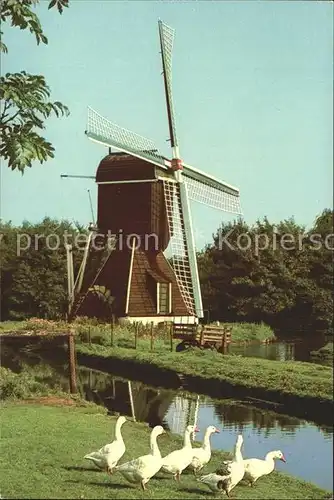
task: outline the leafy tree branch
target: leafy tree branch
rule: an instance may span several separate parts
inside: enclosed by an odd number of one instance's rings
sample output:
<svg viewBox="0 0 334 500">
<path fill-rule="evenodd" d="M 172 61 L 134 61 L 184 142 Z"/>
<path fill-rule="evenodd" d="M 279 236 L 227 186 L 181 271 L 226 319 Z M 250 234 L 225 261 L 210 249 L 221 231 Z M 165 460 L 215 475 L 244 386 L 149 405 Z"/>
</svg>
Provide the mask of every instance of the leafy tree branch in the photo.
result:
<svg viewBox="0 0 334 500">
<path fill-rule="evenodd" d="M 38 131 L 45 128 L 44 121 L 53 114 L 58 117 L 70 115 L 67 106 L 58 101 L 50 102 L 50 89 L 42 75 L 31 75 L 22 70 L 21 73 L 8 74 L 0 78 L 0 99 L 1 103 L 0 122 L 0 156 L 8 162 L 8 167 L 13 170 L 17 169 L 23 173 L 26 167 L 31 167 L 34 160 L 42 163 L 49 158 L 53 158 L 55 149 Z M 3 0 L 0 4 L 0 16 L 1 22 L 9 22 L 13 27 L 17 27 L 22 30 L 27 29 L 34 35 L 38 44 L 42 43 L 47 44 L 48 40 L 44 33 L 38 17 L 32 10 L 41 0 Z M 64 7 L 68 7 L 69 0 L 52 0 L 48 6 L 49 10 L 56 7 L 59 13 L 63 12 Z M 0 46 L 0 52 L 8 52 L 7 46 L 1 41 L 4 33 L 0 32 L 1 37 Z"/>
</svg>

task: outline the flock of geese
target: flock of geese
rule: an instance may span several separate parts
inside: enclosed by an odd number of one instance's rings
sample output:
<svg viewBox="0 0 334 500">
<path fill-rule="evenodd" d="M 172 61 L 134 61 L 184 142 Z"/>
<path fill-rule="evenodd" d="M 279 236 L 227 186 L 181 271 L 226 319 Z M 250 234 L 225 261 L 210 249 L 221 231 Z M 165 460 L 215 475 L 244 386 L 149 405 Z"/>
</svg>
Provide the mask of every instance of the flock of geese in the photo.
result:
<svg viewBox="0 0 334 500">
<path fill-rule="evenodd" d="M 120 465 L 117 465 L 126 450 L 120 427 L 128 420 L 124 416 L 120 416 L 117 420 L 115 430 L 115 438 L 113 442 L 104 446 L 97 451 L 87 454 L 84 458 L 91 461 L 99 468 L 106 471 L 110 474 L 117 472 L 121 473 L 128 482 L 140 484 L 144 491 L 150 479 L 161 470 L 166 473 L 173 475 L 176 480 L 180 481 L 180 477 L 183 471 L 188 467 L 192 469 L 196 477 L 203 467 L 209 463 L 211 456 L 210 436 L 220 431 L 214 426 L 207 427 L 202 446 L 193 448 L 191 442 L 191 433 L 200 431 L 197 426 L 189 425 L 185 430 L 183 447 L 173 451 L 166 456 L 162 458 L 157 442 L 157 437 L 166 432 L 160 424 L 152 429 L 150 437 L 150 453 L 144 455 Z M 214 472 L 198 477 L 197 480 L 207 485 L 213 493 L 224 492 L 229 496 L 232 489 L 245 477 L 251 486 L 262 476 L 270 474 L 275 469 L 275 459 L 286 461 L 281 450 L 268 452 L 264 459 L 253 458 L 244 460 L 242 456 L 241 449 L 243 442 L 243 436 L 239 434 L 236 441 L 233 460 L 223 461 L 220 467 Z"/>
</svg>

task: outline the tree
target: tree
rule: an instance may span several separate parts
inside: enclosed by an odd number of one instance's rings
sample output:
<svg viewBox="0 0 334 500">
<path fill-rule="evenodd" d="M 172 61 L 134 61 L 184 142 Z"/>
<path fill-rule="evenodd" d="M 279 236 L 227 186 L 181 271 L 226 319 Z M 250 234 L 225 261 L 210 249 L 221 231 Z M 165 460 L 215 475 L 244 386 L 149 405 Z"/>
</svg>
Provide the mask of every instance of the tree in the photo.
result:
<svg viewBox="0 0 334 500">
<path fill-rule="evenodd" d="M 0 224 L 0 232 L 2 236 L 0 243 L 1 295 L 1 320 L 12 319 L 22 319 L 35 316 L 51 319 L 59 318 L 65 314 L 67 303 L 67 267 L 65 242 L 73 243 L 74 272 L 76 276 L 81 262 L 84 243 L 78 236 L 87 236 L 87 231 L 77 223 L 74 227 L 71 222 L 64 220 L 60 221 L 47 218 L 36 224 L 25 222 L 18 228 L 9 223 Z"/>
<path fill-rule="evenodd" d="M 266 217 L 252 226 L 248 226 L 243 220 L 223 224 L 214 236 L 214 242 L 207 246 L 206 250 L 198 255 L 199 271 L 202 289 L 204 309 L 210 309 L 210 318 L 226 321 L 238 321 L 265 322 L 280 330 L 301 330 L 306 331 L 331 330 L 333 322 L 333 236 L 333 211 L 325 210 L 316 220 L 314 227 L 308 232 L 291 218 L 283 221 L 276 225 L 271 224 Z M 321 238 L 321 245 L 313 242 L 315 235 L 317 243 Z"/>
<path fill-rule="evenodd" d="M 49 101 L 50 89 L 42 75 L 31 75 L 22 70 L 21 72 L 12 74 L 8 73 L 0 78 L 0 95 L 1 103 L 0 126 L 0 156 L 8 162 L 8 167 L 13 170 L 18 169 L 23 175 L 25 167 L 31 167 L 34 160 L 42 163 L 49 158 L 53 158 L 55 150 L 51 143 L 38 133 L 45 128 L 45 120 L 53 113 L 58 117 L 62 115 L 69 116 L 68 107 L 58 101 L 54 102 Z M 48 40 L 43 31 L 38 17 L 30 8 L 38 4 L 40 0 L 2 0 L 1 5 L 1 12 L 0 17 L 2 22 L 10 22 L 12 26 L 27 29 L 35 36 L 37 44 L 41 43 L 47 44 Z M 50 9 L 56 7 L 61 15 L 64 7 L 68 7 L 68 0 L 51 0 L 48 7 Z M 2 40 L 3 31 L 1 33 L 0 52 L 8 52 L 7 47 Z"/>
</svg>

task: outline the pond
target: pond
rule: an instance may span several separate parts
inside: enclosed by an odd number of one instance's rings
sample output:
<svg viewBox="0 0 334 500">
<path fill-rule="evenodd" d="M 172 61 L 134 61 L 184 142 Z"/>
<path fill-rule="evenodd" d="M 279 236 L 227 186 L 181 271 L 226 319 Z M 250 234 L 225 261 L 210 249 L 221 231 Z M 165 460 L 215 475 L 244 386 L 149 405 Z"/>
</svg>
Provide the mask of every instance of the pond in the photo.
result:
<svg viewBox="0 0 334 500">
<path fill-rule="evenodd" d="M 221 432 L 212 436 L 212 447 L 232 452 L 237 432 L 242 432 L 244 439 L 243 453 L 245 457 L 262 457 L 270 450 L 281 449 L 286 456 L 287 464 L 277 463 L 277 469 L 289 474 L 314 483 L 321 487 L 332 490 L 333 479 L 332 472 L 333 430 L 331 426 L 320 425 L 296 418 L 257 408 L 245 402 L 228 399 L 213 400 L 205 396 L 149 387 L 143 383 L 121 379 L 111 374 L 79 366 L 77 374 L 79 391 L 84 398 L 106 407 L 110 413 L 118 413 L 133 416 L 138 420 L 147 422 L 152 426 L 161 424 L 175 433 L 182 435 L 187 424 L 196 422 L 200 429 L 195 441 L 201 441 L 206 427 L 212 424 L 218 427 Z M 50 385 L 60 387 L 64 390 L 69 391 L 68 368 L 63 359 L 44 360 L 31 348 L 15 349 L 2 345 L 1 360 L 2 366 L 8 367 L 18 372 L 24 368 L 36 371 L 41 379 L 50 381 Z"/>
</svg>

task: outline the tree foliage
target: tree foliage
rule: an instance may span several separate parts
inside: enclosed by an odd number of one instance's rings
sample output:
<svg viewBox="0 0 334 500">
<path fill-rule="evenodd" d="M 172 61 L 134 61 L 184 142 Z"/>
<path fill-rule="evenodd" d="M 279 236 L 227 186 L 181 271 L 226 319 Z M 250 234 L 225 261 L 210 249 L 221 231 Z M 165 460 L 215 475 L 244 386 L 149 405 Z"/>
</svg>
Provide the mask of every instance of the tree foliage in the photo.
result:
<svg viewBox="0 0 334 500">
<path fill-rule="evenodd" d="M 210 320 L 264 322 L 279 330 L 330 330 L 333 325 L 333 257 L 333 211 L 325 210 L 316 220 L 312 228 L 307 231 L 292 219 L 285 220 L 274 226 L 265 218 L 250 226 L 240 219 L 234 222 L 222 224 L 205 250 L 198 254 L 198 260 L 204 308 L 210 311 Z M 41 223 L 33 224 L 25 222 L 17 228 L 9 222 L 0 224 L 0 254 L 2 319 L 18 319 L 36 316 L 52 319 L 62 316 L 66 312 L 67 288 L 66 254 L 64 234 L 68 234 L 68 243 L 78 241 L 73 250 L 75 275 L 78 271 L 82 256 L 83 239 L 78 237 L 79 233 L 88 234 L 83 228 L 66 221 L 61 221 L 45 218 Z M 106 287 L 95 286 L 91 291 L 112 307 L 114 298 Z M 283 244 L 287 234 L 294 236 L 295 245 Z M 94 261 L 87 271 L 93 281 Z M 249 235 L 252 244 L 247 248 L 245 234 Z M 228 234 L 229 247 L 222 239 Z M 58 235 L 60 245 L 53 250 Z M 267 236 L 270 245 L 263 246 Z M 257 237 L 259 250 L 255 250 Z"/>
<path fill-rule="evenodd" d="M 325 209 L 310 230 L 306 231 L 292 219 L 281 221 L 276 227 L 265 218 L 251 227 L 240 219 L 232 223 L 223 224 L 214 236 L 213 241 L 198 257 L 204 307 L 210 311 L 212 319 L 231 321 L 263 321 L 279 329 L 289 329 L 293 328 L 304 329 L 311 328 L 332 329 L 333 315 L 333 239 L 329 238 L 333 231 L 333 212 Z M 225 239 L 228 234 L 228 245 Z"/>
<path fill-rule="evenodd" d="M 20 226 L 14 226 L 9 222 L 0 225 L 1 240 L 0 245 L 1 291 L 1 319 L 20 319 L 32 317 L 38 317 L 53 319 L 61 317 L 66 312 L 67 298 L 67 267 L 65 243 L 78 242 L 73 248 L 74 268 L 76 274 L 82 259 L 84 241 L 74 239 L 80 234 L 86 234 L 84 228 L 78 224 L 74 225 L 67 221 L 58 221 L 46 217 L 41 223 L 33 224 L 25 222 Z"/>
<path fill-rule="evenodd" d="M 54 158 L 54 147 L 38 131 L 45 128 L 45 121 L 52 113 L 58 117 L 63 115 L 68 116 L 69 112 L 67 107 L 58 101 L 50 102 L 50 89 L 42 75 L 31 75 L 22 70 L 21 72 L 12 74 L 8 73 L 0 79 L 0 97 L 1 103 L 0 126 L 0 137 L 1 141 L 0 156 L 8 162 L 8 166 L 13 170 L 17 169 L 23 173 L 26 167 L 31 167 L 33 161 L 45 162 L 49 158 Z M 10 22 L 12 26 L 22 29 L 28 29 L 36 38 L 37 44 L 42 43 L 47 44 L 48 40 L 42 29 L 38 16 L 33 12 L 32 7 L 39 3 L 39 0 L 6 0 L 1 3 L 1 22 Z M 62 13 L 64 7 L 68 7 L 68 0 L 52 0 L 49 4 L 49 9 L 55 7 Z M 3 33 L 1 32 L 0 52 L 8 52 L 8 48 L 2 40 Z"/>
</svg>

